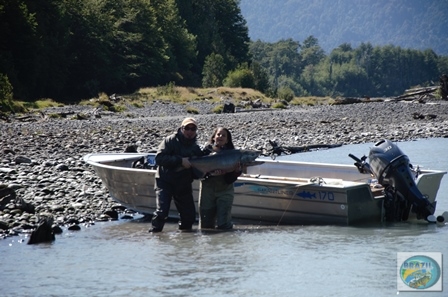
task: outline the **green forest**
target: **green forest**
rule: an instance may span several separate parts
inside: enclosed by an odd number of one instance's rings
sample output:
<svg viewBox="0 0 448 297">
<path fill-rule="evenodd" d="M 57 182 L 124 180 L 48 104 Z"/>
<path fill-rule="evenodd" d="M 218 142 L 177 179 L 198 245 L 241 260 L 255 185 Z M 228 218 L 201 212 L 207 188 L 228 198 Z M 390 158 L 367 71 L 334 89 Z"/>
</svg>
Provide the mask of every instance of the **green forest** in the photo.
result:
<svg viewBox="0 0 448 297">
<path fill-rule="evenodd" d="M 328 54 L 320 47 L 319 40 L 311 35 L 304 40 L 283 39 L 276 42 L 266 42 L 249 39 L 247 24 L 241 13 L 239 0 L 0 0 L 0 100 L 15 100 L 32 101 L 44 98 L 50 98 L 59 102 L 74 102 L 95 97 L 102 93 L 130 94 L 141 88 L 171 84 L 192 87 L 239 87 L 256 89 L 274 98 L 286 94 L 294 96 L 366 96 L 373 97 L 398 95 L 411 86 L 437 84 L 441 73 L 448 73 L 448 57 L 437 55 L 432 49 L 422 50 L 406 49 L 391 45 L 378 47 L 366 42 L 354 47 L 347 43 L 339 45 Z"/>
</svg>

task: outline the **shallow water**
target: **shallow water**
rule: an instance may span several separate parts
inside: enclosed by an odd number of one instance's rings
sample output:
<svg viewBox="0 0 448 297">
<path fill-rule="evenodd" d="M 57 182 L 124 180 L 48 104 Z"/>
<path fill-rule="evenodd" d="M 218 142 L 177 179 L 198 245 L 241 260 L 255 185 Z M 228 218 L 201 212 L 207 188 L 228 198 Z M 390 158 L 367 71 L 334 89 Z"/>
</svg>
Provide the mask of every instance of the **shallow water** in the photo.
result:
<svg viewBox="0 0 448 297">
<path fill-rule="evenodd" d="M 423 222 L 364 227 L 314 226 L 260 226 L 238 225 L 236 230 L 228 232 L 199 232 L 183 233 L 177 232 L 175 223 L 168 223 L 163 233 L 152 235 L 147 233 L 150 223 L 139 220 L 100 223 L 77 232 L 66 231 L 50 244 L 27 245 L 25 237 L 11 237 L 0 241 L 0 296 L 344 296 L 397 296 L 397 252 L 440 252 L 448 256 L 448 226 L 430 225 Z M 430 139 L 411 142 L 397 143 L 414 165 L 422 165 L 429 169 L 448 170 L 448 159 L 446 155 L 448 139 Z M 367 153 L 373 144 L 361 144 L 284 157 L 310 161 L 353 164 L 347 154 L 351 153 L 359 157 Z M 438 195 L 437 215 L 448 210 L 448 177 L 444 176 Z M 448 278 L 443 276 L 443 292 L 399 292 L 399 296 L 445 296 L 448 289 Z M 448 266 L 444 262 L 443 271 L 448 274 Z"/>
</svg>

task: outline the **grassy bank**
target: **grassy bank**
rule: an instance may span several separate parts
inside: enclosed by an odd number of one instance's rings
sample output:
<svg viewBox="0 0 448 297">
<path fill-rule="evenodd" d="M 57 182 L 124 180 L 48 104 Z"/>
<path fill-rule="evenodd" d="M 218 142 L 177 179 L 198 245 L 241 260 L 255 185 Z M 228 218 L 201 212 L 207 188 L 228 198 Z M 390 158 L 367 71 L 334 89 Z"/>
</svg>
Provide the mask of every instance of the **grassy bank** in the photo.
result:
<svg viewBox="0 0 448 297">
<path fill-rule="evenodd" d="M 170 84 L 164 86 L 145 88 L 140 89 L 134 93 L 130 94 L 112 94 L 100 93 L 97 97 L 81 100 L 72 104 L 99 106 L 102 105 L 107 109 L 111 111 L 118 112 L 126 110 L 126 105 L 131 105 L 135 107 L 143 107 L 155 101 L 163 101 L 182 104 L 198 101 L 210 102 L 211 103 L 230 102 L 236 105 L 242 105 L 254 102 L 260 102 L 273 108 L 285 108 L 288 104 L 295 105 L 321 105 L 330 104 L 335 101 L 329 97 L 295 97 L 288 101 L 277 98 L 271 98 L 256 90 L 245 88 L 230 88 L 226 87 L 210 88 L 201 88 L 181 87 Z M 53 99 L 42 99 L 32 102 L 27 102 L 16 100 L 0 100 L 0 111 L 10 113 L 23 113 L 53 107 L 60 107 L 65 105 Z M 218 108 L 215 112 L 221 112 Z"/>
</svg>

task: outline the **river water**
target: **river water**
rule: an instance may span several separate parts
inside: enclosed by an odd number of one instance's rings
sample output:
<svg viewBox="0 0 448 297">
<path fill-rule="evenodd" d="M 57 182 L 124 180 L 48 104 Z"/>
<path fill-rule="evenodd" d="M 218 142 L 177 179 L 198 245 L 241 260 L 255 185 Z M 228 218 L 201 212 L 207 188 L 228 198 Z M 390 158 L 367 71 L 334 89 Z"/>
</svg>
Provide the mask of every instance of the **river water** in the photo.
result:
<svg viewBox="0 0 448 297">
<path fill-rule="evenodd" d="M 137 219 L 130 221 L 120 221 L 100 223 L 73 233 L 66 230 L 51 244 L 27 245 L 25 237 L 10 237 L 0 241 L 0 296 L 242 296 L 376 296 L 447 296 L 448 286 L 448 267 L 445 260 L 442 266 L 444 292 L 397 292 L 397 252 L 441 252 L 443 256 L 448 255 L 448 226 L 424 223 L 400 223 L 369 227 L 313 226 L 261 226 L 237 225 L 236 230 L 228 232 L 199 232 L 183 233 L 177 232 L 175 223 L 168 223 L 163 233 L 154 235 L 147 233 L 149 223 Z M 409 142 L 401 142 L 397 145 L 408 155 L 413 165 L 419 165 L 429 169 L 448 170 L 448 139 L 428 139 Z M 358 156 L 367 155 L 373 143 L 367 143 L 283 157 L 297 160 L 353 164 L 347 153 Z M 444 176 L 438 195 L 437 215 L 448 210 L 448 177 Z"/>
</svg>

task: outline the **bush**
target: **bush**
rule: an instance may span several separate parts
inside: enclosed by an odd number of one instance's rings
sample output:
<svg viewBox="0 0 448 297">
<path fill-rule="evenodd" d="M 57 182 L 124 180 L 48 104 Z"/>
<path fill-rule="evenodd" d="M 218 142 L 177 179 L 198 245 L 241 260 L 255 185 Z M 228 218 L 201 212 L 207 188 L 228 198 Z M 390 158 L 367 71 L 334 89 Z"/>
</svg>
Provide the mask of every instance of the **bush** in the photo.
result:
<svg viewBox="0 0 448 297">
<path fill-rule="evenodd" d="M 144 103 L 140 102 L 132 102 L 131 105 L 137 108 L 144 108 Z"/>
<path fill-rule="evenodd" d="M 279 109 L 286 109 L 286 106 L 281 102 L 277 102 L 273 104 L 272 107 L 272 108 Z"/>
<path fill-rule="evenodd" d="M 218 114 L 219 114 L 223 112 L 223 105 L 217 105 L 219 106 L 215 106 L 212 111 L 213 113 Z"/>
<path fill-rule="evenodd" d="M 196 108 L 192 107 L 187 107 L 187 113 L 194 114 L 199 114 L 199 112 Z"/>
<path fill-rule="evenodd" d="M 169 82 L 167 85 L 163 86 L 158 86 L 157 89 L 157 96 L 166 96 L 175 98 L 179 97 L 179 93 L 174 82 Z"/>
<path fill-rule="evenodd" d="M 12 99 L 13 101 L 13 88 L 9 81 L 8 76 L 1 73 L 0 74 L 0 111 L 11 111 L 14 109 Z"/>
<path fill-rule="evenodd" d="M 254 88 L 255 86 L 255 79 L 252 71 L 246 68 L 240 68 L 233 71 L 229 72 L 228 76 L 224 79 L 224 86 L 229 87 L 235 88 L 239 87 L 244 88 Z"/>
<path fill-rule="evenodd" d="M 0 101 L 12 101 L 13 97 L 13 88 L 8 79 L 7 75 L 0 73 Z"/>
<path fill-rule="evenodd" d="M 295 95 L 292 89 L 288 87 L 282 87 L 277 91 L 277 95 L 279 99 L 284 100 L 287 102 L 289 102 L 293 100 L 295 96 Z"/>
<path fill-rule="evenodd" d="M 54 119 L 58 119 L 62 117 L 60 114 L 52 113 L 48 114 L 48 117 Z"/>
<path fill-rule="evenodd" d="M 123 105 L 114 105 L 110 107 L 109 106 L 109 111 L 116 112 L 123 112 L 127 110 L 127 108 Z"/>
<path fill-rule="evenodd" d="M 53 100 L 54 99 L 48 98 L 44 98 L 31 102 L 25 102 L 24 105 L 26 108 L 35 109 L 43 109 L 51 107 L 60 107 L 65 106 L 61 103 L 58 103 Z"/>
</svg>

